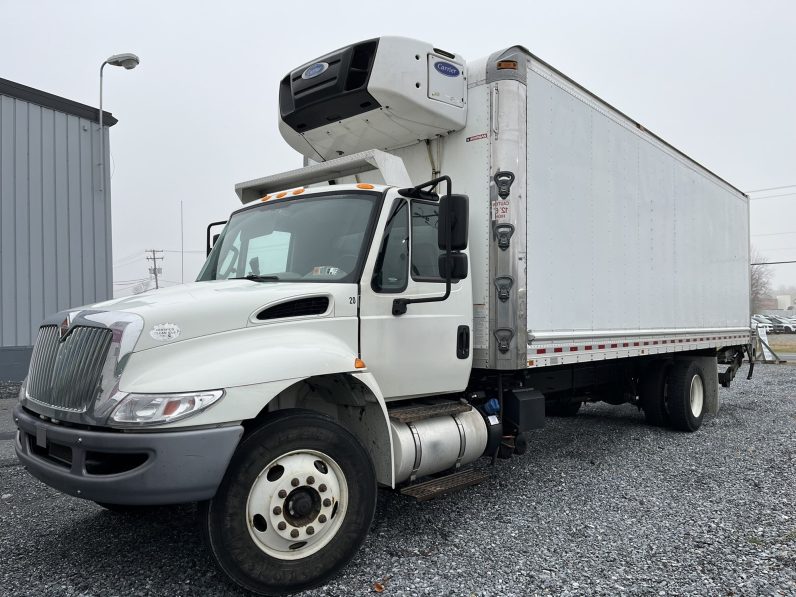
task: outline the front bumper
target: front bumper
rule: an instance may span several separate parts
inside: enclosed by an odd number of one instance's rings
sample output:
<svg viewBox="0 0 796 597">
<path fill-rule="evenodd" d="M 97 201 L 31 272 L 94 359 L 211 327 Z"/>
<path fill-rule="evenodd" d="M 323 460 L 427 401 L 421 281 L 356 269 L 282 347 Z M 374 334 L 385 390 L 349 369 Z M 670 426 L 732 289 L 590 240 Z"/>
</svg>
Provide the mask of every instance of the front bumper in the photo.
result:
<svg viewBox="0 0 796 597">
<path fill-rule="evenodd" d="M 243 432 L 241 425 L 198 430 L 136 433 L 89 431 L 54 424 L 29 413 L 18 405 L 14 411 L 14 419 L 18 427 L 16 450 L 18 458 L 31 474 L 48 485 L 70 495 L 99 502 L 128 505 L 174 504 L 209 499 L 214 496 Z"/>
</svg>

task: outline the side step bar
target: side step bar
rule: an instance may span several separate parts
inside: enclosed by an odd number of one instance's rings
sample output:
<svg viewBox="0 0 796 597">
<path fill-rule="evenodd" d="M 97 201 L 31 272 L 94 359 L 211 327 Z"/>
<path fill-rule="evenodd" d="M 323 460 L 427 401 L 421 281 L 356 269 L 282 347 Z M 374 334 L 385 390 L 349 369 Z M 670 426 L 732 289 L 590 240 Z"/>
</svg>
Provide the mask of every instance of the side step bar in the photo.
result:
<svg viewBox="0 0 796 597">
<path fill-rule="evenodd" d="M 470 469 L 408 486 L 401 489 L 400 492 L 404 495 L 415 498 L 419 502 L 425 501 L 468 487 L 478 484 L 490 477 L 489 473 L 480 470 Z"/>
<path fill-rule="evenodd" d="M 468 404 L 450 401 L 442 403 L 430 405 L 411 406 L 394 408 L 389 410 L 389 417 L 394 420 L 401 423 L 410 423 L 434 417 L 449 415 L 453 415 L 465 412 L 469 412 L 473 408 Z"/>
</svg>

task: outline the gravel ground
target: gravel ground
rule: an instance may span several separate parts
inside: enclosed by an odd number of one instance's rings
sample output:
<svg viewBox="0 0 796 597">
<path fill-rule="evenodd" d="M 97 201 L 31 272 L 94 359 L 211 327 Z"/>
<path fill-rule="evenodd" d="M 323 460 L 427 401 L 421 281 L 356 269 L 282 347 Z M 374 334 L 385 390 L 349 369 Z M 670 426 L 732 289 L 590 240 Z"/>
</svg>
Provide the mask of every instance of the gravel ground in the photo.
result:
<svg viewBox="0 0 796 597">
<path fill-rule="evenodd" d="M 376 519 L 364 547 L 342 574 L 324 588 L 304 595 L 365 595 L 382 588 L 386 595 L 796 595 L 796 368 L 789 366 L 758 366 L 754 381 L 746 382 L 743 370 L 730 391 L 722 390 L 723 408 L 718 418 L 707 418 L 698 434 L 684 434 L 648 427 L 633 406 L 588 405 L 575 419 L 549 419 L 547 429 L 532 434 L 528 455 L 500 462 L 492 478 L 482 485 L 421 505 L 385 490 L 380 494 Z M 90 503 L 65 497 L 38 483 L 12 462 L 0 466 L 0 595 L 240 595 L 214 567 L 199 538 L 192 506 L 162 509 L 143 517 L 114 515 Z"/>
</svg>

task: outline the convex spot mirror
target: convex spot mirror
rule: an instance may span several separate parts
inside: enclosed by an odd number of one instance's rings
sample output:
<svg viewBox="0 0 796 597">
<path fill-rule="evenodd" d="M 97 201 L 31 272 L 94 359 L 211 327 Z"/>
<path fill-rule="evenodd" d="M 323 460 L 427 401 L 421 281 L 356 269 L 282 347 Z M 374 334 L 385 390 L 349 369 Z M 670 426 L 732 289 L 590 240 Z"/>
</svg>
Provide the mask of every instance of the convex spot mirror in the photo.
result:
<svg viewBox="0 0 796 597">
<path fill-rule="evenodd" d="M 446 249 L 446 232 L 450 228 L 452 251 L 461 251 L 467 248 L 468 240 L 468 228 L 469 216 L 467 195 L 457 194 L 443 195 L 440 199 L 438 227 L 438 246 L 441 251 Z"/>
<path fill-rule="evenodd" d="M 440 277 L 447 280 L 448 270 L 450 270 L 450 279 L 455 282 L 467 278 L 468 268 L 468 258 L 466 254 L 462 253 L 452 253 L 448 261 L 445 254 L 439 256 L 438 262 Z M 451 267 L 446 267 L 446 260 L 449 265 Z"/>
</svg>

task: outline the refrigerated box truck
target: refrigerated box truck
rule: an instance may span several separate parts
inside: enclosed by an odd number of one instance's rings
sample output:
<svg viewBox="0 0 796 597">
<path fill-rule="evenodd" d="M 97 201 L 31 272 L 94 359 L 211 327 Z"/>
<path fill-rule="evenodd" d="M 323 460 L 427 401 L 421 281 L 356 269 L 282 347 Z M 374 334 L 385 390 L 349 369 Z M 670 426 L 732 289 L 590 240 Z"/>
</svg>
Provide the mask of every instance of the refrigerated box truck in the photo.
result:
<svg viewBox="0 0 796 597">
<path fill-rule="evenodd" d="M 231 215 L 218 236 L 208 231 L 208 258 L 196 282 L 61 312 L 42 323 L 16 411 L 18 456 L 32 474 L 54 488 L 117 510 L 135 506 L 199 501 L 201 522 L 216 562 L 236 583 L 259 594 L 277 594 L 322 584 L 347 563 L 363 541 L 374 514 L 377 486 L 395 488 L 421 501 L 486 479 L 490 461 L 527 451 L 526 433 L 543 426 L 545 414 L 574 415 L 585 401 L 637 404 L 651 423 L 691 432 L 720 407 L 718 387 L 730 384 L 750 344 L 748 198 L 740 191 L 518 45 L 472 62 L 417 40 L 384 36 L 345 47 L 293 69 L 279 84 L 280 130 L 286 142 L 304 156 L 304 167 L 236 185 L 243 207 Z"/>
</svg>

